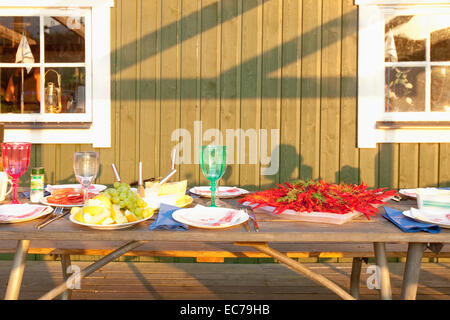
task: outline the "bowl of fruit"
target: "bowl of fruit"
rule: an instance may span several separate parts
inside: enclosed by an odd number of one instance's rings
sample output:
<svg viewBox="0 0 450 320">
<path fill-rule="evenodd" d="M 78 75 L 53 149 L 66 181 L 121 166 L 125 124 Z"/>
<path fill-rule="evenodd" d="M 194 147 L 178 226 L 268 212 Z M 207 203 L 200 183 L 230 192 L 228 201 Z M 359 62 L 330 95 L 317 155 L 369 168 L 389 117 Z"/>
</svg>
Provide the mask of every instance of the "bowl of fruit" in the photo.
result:
<svg viewBox="0 0 450 320">
<path fill-rule="evenodd" d="M 109 188 L 88 200 L 83 207 L 73 207 L 71 210 L 70 221 L 76 224 L 100 230 L 115 230 L 128 228 L 144 221 L 148 220 L 153 216 L 155 209 L 148 206 L 146 201 L 140 197 L 137 193 L 132 190 L 129 185 L 125 183 L 115 182 L 113 188 Z"/>
</svg>

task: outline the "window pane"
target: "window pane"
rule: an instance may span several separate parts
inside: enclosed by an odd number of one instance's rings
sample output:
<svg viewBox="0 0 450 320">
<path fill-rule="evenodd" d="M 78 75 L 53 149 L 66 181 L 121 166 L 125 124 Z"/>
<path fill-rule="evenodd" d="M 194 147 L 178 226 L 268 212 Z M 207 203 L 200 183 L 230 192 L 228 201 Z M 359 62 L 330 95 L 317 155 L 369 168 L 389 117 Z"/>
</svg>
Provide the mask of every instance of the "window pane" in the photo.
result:
<svg viewBox="0 0 450 320">
<path fill-rule="evenodd" d="M 59 16 L 57 17 L 45 17 L 44 20 L 45 48 L 45 62 L 85 62 L 85 24 L 84 17 L 75 17 Z"/>
<path fill-rule="evenodd" d="M 40 39 L 39 24 L 39 17 L 1 17 L 0 19 L 0 62 L 7 63 L 20 63 L 23 59 L 24 54 L 26 59 L 25 62 L 34 63 L 40 63 L 40 54 L 39 43 Z M 18 50 L 23 35 L 26 39 L 25 46 L 20 48 L 25 48 L 25 50 Z M 31 50 L 31 54 L 26 54 L 28 46 Z"/>
<path fill-rule="evenodd" d="M 386 112 L 421 112 L 425 111 L 425 68 L 421 67 L 412 67 L 408 68 L 404 67 L 395 67 L 391 68 L 386 68 L 385 75 L 385 83 L 386 93 L 385 100 Z"/>
<path fill-rule="evenodd" d="M 431 111 L 440 112 L 450 112 L 450 67 L 431 67 Z"/>
<path fill-rule="evenodd" d="M 446 15 L 437 15 L 430 19 L 430 27 L 431 47 L 430 51 L 431 61 L 450 61 L 450 16 Z"/>
<path fill-rule="evenodd" d="M 72 68 L 68 67 L 62 67 L 58 68 L 46 68 L 45 87 L 45 112 L 50 113 L 85 113 L 85 68 L 81 67 L 76 67 Z"/>
<path fill-rule="evenodd" d="M 0 68 L 1 90 L 0 113 L 40 113 L 40 103 L 39 86 L 40 72 L 39 68 L 31 68 L 29 73 L 26 68 Z"/>
<path fill-rule="evenodd" d="M 426 17 L 422 16 L 392 16 L 385 19 L 385 62 L 408 61 L 425 61 L 425 50 L 427 33 L 426 32 Z"/>
</svg>

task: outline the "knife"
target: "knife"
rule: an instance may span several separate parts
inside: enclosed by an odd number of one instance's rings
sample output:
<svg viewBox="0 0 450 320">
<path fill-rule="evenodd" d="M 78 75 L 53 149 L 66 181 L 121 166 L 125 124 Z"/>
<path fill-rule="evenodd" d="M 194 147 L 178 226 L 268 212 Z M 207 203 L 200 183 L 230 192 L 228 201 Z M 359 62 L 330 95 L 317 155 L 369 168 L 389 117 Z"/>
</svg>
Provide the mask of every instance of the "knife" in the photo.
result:
<svg viewBox="0 0 450 320">
<path fill-rule="evenodd" d="M 40 230 L 41 229 L 51 223 L 65 216 L 70 213 L 70 210 L 67 210 L 65 213 L 61 212 L 62 213 L 58 214 L 52 218 L 40 224 L 36 225 L 36 229 Z M 63 212 L 64 210 L 64 208 L 60 208 L 62 209 Z"/>
<path fill-rule="evenodd" d="M 142 162 L 139 162 L 139 166 L 138 179 L 139 179 L 138 184 L 138 194 L 139 194 L 141 198 L 145 198 L 145 191 L 143 182 L 142 167 Z"/>
<path fill-rule="evenodd" d="M 252 208 L 248 206 L 247 207 L 247 212 L 250 218 L 253 222 L 254 227 L 256 232 L 259 232 L 259 228 L 256 217 L 254 213 Z"/>
<path fill-rule="evenodd" d="M 120 176 L 116 167 L 114 163 L 111 164 L 114 174 L 115 174 L 116 181 L 120 182 L 121 181 Z"/>
</svg>

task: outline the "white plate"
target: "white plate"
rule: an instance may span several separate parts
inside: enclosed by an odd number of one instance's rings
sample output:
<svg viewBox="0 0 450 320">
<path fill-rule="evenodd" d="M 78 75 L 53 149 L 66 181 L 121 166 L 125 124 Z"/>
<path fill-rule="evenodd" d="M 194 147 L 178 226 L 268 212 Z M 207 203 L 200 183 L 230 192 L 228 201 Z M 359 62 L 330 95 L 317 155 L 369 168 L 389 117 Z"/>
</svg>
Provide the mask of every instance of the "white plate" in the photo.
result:
<svg viewBox="0 0 450 320">
<path fill-rule="evenodd" d="M 51 203 L 47 201 L 47 199 L 48 196 L 41 199 L 40 202 L 41 203 L 48 206 L 59 207 L 70 208 L 74 207 L 78 207 L 83 206 L 83 203 L 77 204 L 65 204 L 67 205 Z"/>
<path fill-rule="evenodd" d="M 404 215 L 417 221 L 427 223 L 438 225 L 444 228 L 449 228 L 450 230 L 450 213 L 442 213 L 425 211 L 412 208 L 409 210 L 402 212 L 403 214 Z"/>
<path fill-rule="evenodd" d="M 173 219 L 181 223 L 198 228 L 215 229 L 227 228 L 241 224 L 247 221 L 249 218 L 248 214 L 244 211 L 236 210 L 228 208 L 217 208 L 219 207 L 212 208 L 198 205 L 193 208 L 182 209 L 175 211 L 172 215 Z"/>
<path fill-rule="evenodd" d="M 246 190 L 241 188 L 236 187 L 232 187 L 220 186 L 217 188 L 216 195 L 220 198 L 232 198 L 237 197 L 244 194 L 250 193 Z M 210 186 L 198 186 L 190 189 L 189 192 L 196 195 L 209 198 L 211 197 Z"/>
<path fill-rule="evenodd" d="M 114 224 L 106 225 L 90 224 L 82 223 L 74 219 L 72 215 L 71 214 L 69 220 L 73 223 L 83 226 L 98 230 L 117 230 L 129 228 L 137 224 L 148 220 L 152 218 L 153 214 L 152 215 L 144 219 L 133 222 L 130 222 L 122 224 Z"/>
<path fill-rule="evenodd" d="M 15 223 L 28 221 L 36 219 L 46 215 L 52 212 L 53 208 L 49 206 L 45 206 L 32 204 L 7 204 L 0 206 L 0 223 Z"/>
<path fill-rule="evenodd" d="M 256 212 L 260 211 L 271 215 L 277 217 L 284 219 L 306 222 L 321 223 L 341 225 L 361 215 L 361 213 L 357 211 L 350 212 L 345 214 L 339 214 L 327 212 L 298 212 L 290 209 L 286 210 L 279 214 L 273 213 L 276 207 L 268 206 L 264 206 L 253 210 Z M 249 205 L 249 202 L 245 202 L 244 205 Z M 256 207 L 256 204 L 251 206 Z"/>
<path fill-rule="evenodd" d="M 400 194 L 413 198 L 417 198 L 417 188 L 413 188 L 415 189 L 400 189 L 399 192 Z M 436 190 L 449 190 L 449 188 L 423 188 L 421 189 Z"/>
<path fill-rule="evenodd" d="M 67 188 L 81 189 L 81 185 L 79 184 L 65 184 L 61 185 L 47 185 L 45 189 L 45 191 L 52 192 L 52 190 Z M 107 186 L 103 185 L 95 184 L 91 184 L 88 190 L 88 191 L 92 193 L 99 193 L 107 188 Z"/>
</svg>

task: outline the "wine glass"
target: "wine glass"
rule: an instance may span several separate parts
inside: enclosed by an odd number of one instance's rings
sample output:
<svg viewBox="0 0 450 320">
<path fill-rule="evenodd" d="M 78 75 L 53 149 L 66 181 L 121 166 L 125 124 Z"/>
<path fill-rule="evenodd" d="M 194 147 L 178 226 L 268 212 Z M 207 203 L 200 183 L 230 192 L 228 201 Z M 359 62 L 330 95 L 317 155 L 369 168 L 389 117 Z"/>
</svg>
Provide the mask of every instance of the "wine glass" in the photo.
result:
<svg viewBox="0 0 450 320">
<path fill-rule="evenodd" d="M 225 171 L 226 165 L 226 146 L 218 146 L 211 145 L 207 146 L 201 146 L 201 169 L 204 176 L 210 181 L 211 189 L 211 202 L 210 207 L 216 207 L 215 202 L 216 183 L 223 175 Z"/>
<path fill-rule="evenodd" d="M 2 143 L 1 147 L 2 149 L 2 159 L 3 167 L 6 172 L 12 179 L 13 195 L 12 204 L 19 204 L 17 197 L 17 189 L 19 185 L 18 179 L 27 171 L 29 164 L 30 159 L 30 155 L 31 143 L 21 142 L 11 142 L 9 143 Z"/>
<path fill-rule="evenodd" d="M 99 154 L 96 152 L 74 152 L 74 162 L 73 164 L 75 176 L 78 182 L 82 185 L 83 195 L 83 204 L 85 204 L 88 198 L 88 189 L 96 177 L 98 172 L 99 166 Z"/>
</svg>

